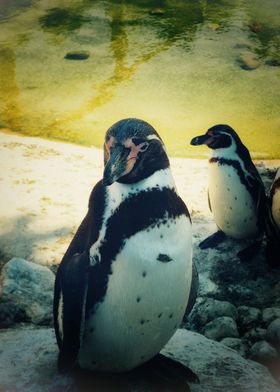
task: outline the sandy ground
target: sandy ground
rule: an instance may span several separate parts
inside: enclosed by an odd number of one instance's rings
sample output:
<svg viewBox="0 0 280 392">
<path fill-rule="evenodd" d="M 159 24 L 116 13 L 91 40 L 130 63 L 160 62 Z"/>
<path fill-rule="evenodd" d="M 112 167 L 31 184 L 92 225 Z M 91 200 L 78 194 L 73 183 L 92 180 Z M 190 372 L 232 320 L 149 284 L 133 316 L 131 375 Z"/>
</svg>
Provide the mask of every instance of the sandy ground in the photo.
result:
<svg viewBox="0 0 280 392">
<path fill-rule="evenodd" d="M 102 177 L 103 165 L 103 153 L 100 149 L 86 147 L 5 133 L 0 133 L 0 158 L 1 162 L 0 181 L 0 258 L 4 262 L 14 256 L 22 257 L 40 264 L 50 265 L 59 263 L 70 241 L 86 212 L 89 195 L 94 184 Z M 215 230 L 215 225 L 208 207 L 207 198 L 207 160 L 199 160 L 179 158 L 171 158 L 171 164 L 179 194 L 187 204 L 193 220 L 194 243 Z M 258 162 L 258 166 L 264 173 L 268 168 L 274 171 L 280 164 L 280 160 L 275 161 Z M 267 181 L 269 187 L 271 171 Z"/>
</svg>

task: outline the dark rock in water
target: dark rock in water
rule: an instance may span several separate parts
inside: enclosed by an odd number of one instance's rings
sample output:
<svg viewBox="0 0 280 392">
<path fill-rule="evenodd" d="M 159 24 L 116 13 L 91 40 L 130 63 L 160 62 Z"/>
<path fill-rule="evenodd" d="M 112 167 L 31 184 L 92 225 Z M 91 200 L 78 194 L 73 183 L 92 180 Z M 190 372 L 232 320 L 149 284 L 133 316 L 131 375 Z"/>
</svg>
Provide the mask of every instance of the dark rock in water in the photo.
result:
<svg viewBox="0 0 280 392">
<path fill-rule="evenodd" d="M 250 42 L 246 41 L 240 41 L 236 43 L 234 47 L 234 48 L 239 49 L 247 49 L 251 50 L 252 48 L 252 44 Z"/>
<path fill-rule="evenodd" d="M 150 15 L 155 16 L 163 16 L 165 14 L 165 10 L 161 8 L 156 8 L 152 10 L 149 13 Z"/>
<path fill-rule="evenodd" d="M 237 62 L 242 69 L 247 70 L 253 70 L 257 69 L 260 65 L 261 63 L 254 53 L 248 51 L 244 51 L 246 52 L 241 53 L 238 59 L 237 58 Z"/>
<path fill-rule="evenodd" d="M 79 52 L 74 52 L 68 52 L 64 57 L 64 59 L 71 60 L 85 60 L 89 58 L 90 54 L 87 52 L 83 51 Z"/>
<path fill-rule="evenodd" d="M 265 63 L 267 65 L 275 67 L 280 66 L 280 59 L 272 58 L 270 58 L 266 60 Z"/>
</svg>

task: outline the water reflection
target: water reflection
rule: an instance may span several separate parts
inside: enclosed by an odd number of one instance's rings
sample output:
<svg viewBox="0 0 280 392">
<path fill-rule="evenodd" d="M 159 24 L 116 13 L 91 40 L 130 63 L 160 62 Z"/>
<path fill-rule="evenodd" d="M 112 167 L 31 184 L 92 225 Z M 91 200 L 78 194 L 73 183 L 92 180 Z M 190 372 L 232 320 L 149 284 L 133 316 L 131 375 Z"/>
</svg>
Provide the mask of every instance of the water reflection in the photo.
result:
<svg viewBox="0 0 280 392">
<path fill-rule="evenodd" d="M 52 8 L 48 10 L 46 14 L 39 18 L 39 22 L 42 28 L 48 31 L 55 33 L 63 33 L 73 31 L 79 29 L 84 23 L 89 21 L 90 19 L 85 17 L 79 13 L 80 9 L 76 7 L 70 8 L 69 9 L 65 8 L 60 8 Z"/>
<path fill-rule="evenodd" d="M 273 156 L 279 155 L 280 147 L 277 142 L 279 135 L 278 109 L 280 101 L 280 17 L 276 0 L 270 0 L 265 4 L 259 0 L 244 1 L 240 0 L 201 0 L 194 2 L 190 0 L 149 0 L 105 1 L 74 0 L 67 2 L 60 0 L 38 0 L 35 6 L 28 0 L 22 2 L 13 1 L 0 12 L 1 101 L 0 106 L 1 124 L 26 133 L 54 137 L 81 143 L 101 145 L 104 131 L 115 121 L 122 117 L 137 116 L 154 123 L 164 138 L 172 154 L 186 155 L 192 151 L 187 149 L 187 140 L 195 133 L 219 122 L 227 122 L 239 131 L 256 153 Z M 67 53 L 88 53 L 81 61 L 72 61 Z M 259 136 L 264 128 L 268 129 L 269 137 L 263 142 Z M 244 64 L 244 59 L 252 65 Z"/>
<path fill-rule="evenodd" d="M 11 47 L 0 46 L 1 69 L 0 76 L 0 97 L 1 119 L 0 125 L 5 127 L 7 123 L 12 129 L 16 130 L 20 129 L 21 119 L 22 115 L 21 110 L 19 105 L 19 101 L 20 91 L 16 81 L 16 57 L 14 49 Z"/>
</svg>

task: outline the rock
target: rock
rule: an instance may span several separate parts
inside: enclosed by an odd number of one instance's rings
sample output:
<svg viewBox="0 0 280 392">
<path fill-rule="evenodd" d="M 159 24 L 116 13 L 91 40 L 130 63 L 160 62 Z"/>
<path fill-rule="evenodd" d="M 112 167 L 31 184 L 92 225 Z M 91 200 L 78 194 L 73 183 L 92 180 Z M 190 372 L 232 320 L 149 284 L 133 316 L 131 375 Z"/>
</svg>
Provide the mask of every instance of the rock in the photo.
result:
<svg viewBox="0 0 280 392">
<path fill-rule="evenodd" d="M 83 51 L 78 52 L 74 51 L 70 52 L 68 52 L 64 57 L 64 59 L 71 60 L 84 60 L 88 59 L 90 55 L 89 52 Z"/>
<path fill-rule="evenodd" d="M 280 318 L 275 319 L 277 320 L 272 321 L 269 325 L 267 329 L 267 339 L 278 347 L 280 347 Z"/>
<path fill-rule="evenodd" d="M 214 320 L 215 318 L 223 316 L 227 316 L 232 318 L 236 321 L 238 315 L 236 307 L 230 303 L 226 301 L 221 301 L 211 298 L 204 298 L 200 303 L 196 304 L 192 313 L 190 322 L 196 326 L 196 328 L 200 329 L 202 327 L 210 321 Z"/>
<path fill-rule="evenodd" d="M 274 359 L 276 359 L 278 356 L 276 349 L 273 347 L 267 342 L 263 340 L 255 343 L 253 345 L 250 350 L 250 355 L 252 359 L 259 361 L 264 361 Z"/>
<path fill-rule="evenodd" d="M 60 375 L 56 369 L 56 363 L 58 351 L 55 340 L 54 331 L 50 328 L 34 328 L 25 328 L 9 330 L 0 332 L 2 354 L 0 358 L 0 385 L 1 392 L 38 392 L 77 391 L 104 390 L 112 392 L 122 390 L 129 392 L 143 390 L 147 391 L 164 390 L 153 384 L 153 388 L 143 388 L 134 377 L 120 376 L 121 380 L 127 381 L 118 386 L 118 379 L 109 374 L 100 375 L 98 379 L 98 385 L 93 375 Z M 215 392 L 219 391 L 236 392 L 280 392 L 279 388 L 265 367 L 255 362 L 246 360 L 230 349 L 221 344 L 207 339 L 201 335 L 184 330 L 178 330 L 173 337 L 162 351 L 166 355 L 178 360 L 190 367 L 198 376 L 200 380 L 200 384 L 190 384 L 191 392 Z M 178 383 L 171 390 L 179 390 Z M 181 389 L 187 391 L 188 389 L 185 384 Z M 111 381 L 111 389 L 105 387 Z"/>
<path fill-rule="evenodd" d="M 238 352 L 242 357 L 246 357 L 248 352 L 248 347 L 242 340 L 238 338 L 233 338 L 229 337 L 221 340 L 220 343 L 221 343 L 234 350 Z"/>
<path fill-rule="evenodd" d="M 267 327 L 271 322 L 277 318 L 280 318 L 280 308 L 267 308 L 263 310 L 262 315 L 262 320 L 265 326 Z"/>
<path fill-rule="evenodd" d="M 0 305 L 0 328 L 6 328 L 12 325 L 16 322 L 24 320 L 25 316 L 25 314 L 18 306 L 11 302 L 1 302 Z"/>
<path fill-rule="evenodd" d="M 155 16 L 163 16 L 165 14 L 165 10 L 161 8 L 154 8 L 156 9 L 152 9 L 149 13 L 150 15 Z"/>
<path fill-rule="evenodd" d="M 32 263 L 20 258 L 12 258 L 2 269 L 0 280 L 0 296 L 2 304 L 6 309 L 5 312 L 11 312 L 11 318 L 15 321 L 28 320 L 36 324 L 49 324 L 52 320 L 52 308 L 54 283 L 55 275 L 46 267 Z"/>
<path fill-rule="evenodd" d="M 267 331 L 263 328 L 257 327 L 250 330 L 244 334 L 244 338 L 252 343 L 255 343 L 256 341 L 263 340 L 265 339 Z"/>
<path fill-rule="evenodd" d="M 211 22 L 207 23 L 207 27 L 211 30 L 215 31 L 219 29 L 220 27 L 221 26 L 217 23 L 209 23 Z"/>
<path fill-rule="evenodd" d="M 215 340 L 220 340 L 227 337 L 239 337 L 239 333 L 238 332 L 236 323 L 233 319 L 229 317 L 223 316 L 224 317 L 219 317 L 212 321 L 207 324 L 206 325 L 203 330 L 203 333 L 207 338 Z"/>
<path fill-rule="evenodd" d="M 265 64 L 271 66 L 275 67 L 280 66 L 280 59 L 276 58 L 268 58 L 265 62 Z"/>
<path fill-rule="evenodd" d="M 243 331 L 246 331 L 258 325 L 261 316 L 261 312 L 258 308 L 245 306 L 241 306 L 237 308 L 238 312 L 238 323 L 240 327 Z"/>
<path fill-rule="evenodd" d="M 247 70 L 253 70 L 257 69 L 260 65 L 261 63 L 259 59 L 257 58 L 255 54 L 249 51 L 246 51 L 242 52 L 237 60 L 237 62 L 242 69 Z"/>
</svg>

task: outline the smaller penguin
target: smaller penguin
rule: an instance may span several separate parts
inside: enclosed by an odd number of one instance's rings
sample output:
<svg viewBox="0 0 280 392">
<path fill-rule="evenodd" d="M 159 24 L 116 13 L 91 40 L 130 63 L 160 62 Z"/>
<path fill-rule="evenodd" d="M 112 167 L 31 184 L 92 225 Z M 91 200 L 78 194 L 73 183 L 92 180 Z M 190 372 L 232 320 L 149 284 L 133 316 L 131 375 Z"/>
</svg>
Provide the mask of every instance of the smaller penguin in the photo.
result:
<svg viewBox="0 0 280 392">
<path fill-rule="evenodd" d="M 266 234 L 267 240 L 266 255 L 269 266 L 275 267 L 280 265 L 280 168 L 278 168 L 275 178 L 273 182 L 270 190 L 269 205 L 269 212 L 266 227 Z"/>
<path fill-rule="evenodd" d="M 217 232 L 200 243 L 200 248 L 205 249 L 210 247 L 214 247 L 227 236 L 234 239 L 257 239 L 258 241 L 238 254 L 241 260 L 246 260 L 254 255 L 259 248 L 264 231 L 266 209 L 267 203 L 264 186 L 257 170 L 253 163 L 248 150 L 242 142 L 237 134 L 230 126 L 221 124 L 213 126 L 203 135 L 195 137 L 191 141 L 191 145 L 195 146 L 205 144 L 212 150 L 212 156 L 209 160 L 209 179 L 208 198 L 209 206 L 219 230 Z"/>
</svg>

